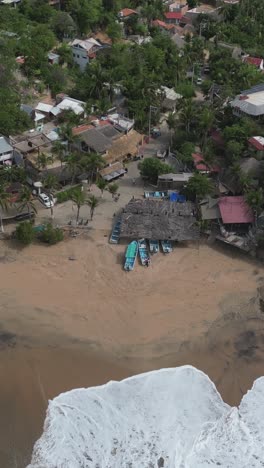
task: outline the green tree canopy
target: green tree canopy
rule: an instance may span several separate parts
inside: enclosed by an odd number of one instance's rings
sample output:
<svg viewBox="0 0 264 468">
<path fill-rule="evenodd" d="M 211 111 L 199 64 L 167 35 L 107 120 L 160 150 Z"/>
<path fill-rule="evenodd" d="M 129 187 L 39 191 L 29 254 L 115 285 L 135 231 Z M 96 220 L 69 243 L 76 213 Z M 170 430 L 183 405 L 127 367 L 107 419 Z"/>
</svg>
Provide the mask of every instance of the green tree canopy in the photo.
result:
<svg viewBox="0 0 264 468">
<path fill-rule="evenodd" d="M 173 172 L 172 168 L 167 164 L 166 164 L 155 158 L 146 158 L 146 159 L 138 164 L 141 175 L 142 176 L 148 178 L 151 182 L 156 183 L 159 175 L 168 173 Z"/>
</svg>

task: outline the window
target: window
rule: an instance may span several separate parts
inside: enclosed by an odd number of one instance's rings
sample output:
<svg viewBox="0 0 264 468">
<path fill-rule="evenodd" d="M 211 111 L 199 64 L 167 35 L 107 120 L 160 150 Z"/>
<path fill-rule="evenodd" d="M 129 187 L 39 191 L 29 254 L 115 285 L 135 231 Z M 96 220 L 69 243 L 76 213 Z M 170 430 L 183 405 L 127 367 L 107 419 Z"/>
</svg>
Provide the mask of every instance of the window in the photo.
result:
<svg viewBox="0 0 264 468">
<path fill-rule="evenodd" d="M 73 53 L 73 57 L 75 57 L 75 53 Z"/>
<path fill-rule="evenodd" d="M 81 58 L 80 57 L 77 53 L 77 58 Z"/>
</svg>

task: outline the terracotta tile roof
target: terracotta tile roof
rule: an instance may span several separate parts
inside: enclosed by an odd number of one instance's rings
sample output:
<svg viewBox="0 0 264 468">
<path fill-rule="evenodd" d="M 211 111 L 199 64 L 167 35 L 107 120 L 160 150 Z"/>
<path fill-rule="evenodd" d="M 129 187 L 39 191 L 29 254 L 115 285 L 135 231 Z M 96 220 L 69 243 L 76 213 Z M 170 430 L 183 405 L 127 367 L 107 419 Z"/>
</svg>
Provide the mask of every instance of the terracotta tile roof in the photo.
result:
<svg viewBox="0 0 264 468">
<path fill-rule="evenodd" d="M 175 28 L 176 27 L 172 24 L 167 24 L 163 21 L 157 19 L 152 22 L 152 26 L 161 27 L 167 30 L 171 30 Z"/>
<path fill-rule="evenodd" d="M 238 196 L 228 197 L 229 196 L 220 198 L 219 203 L 219 207 L 222 219 L 224 224 L 231 224 L 250 223 L 254 222 L 254 215 L 251 209 L 245 200 L 243 196 Z"/>
<path fill-rule="evenodd" d="M 204 163 L 204 159 L 202 154 L 197 153 L 193 153 L 192 156 L 195 167 L 198 171 L 205 172 L 213 172 L 217 173 L 220 172 L 220 168 L 219 166 L 215 164 L 211 166 L 209 166 Z"/>
<path fill-rule="evenodd" d="M 106 126 L 110 124 L 110 121 L 108 120 L 100 120 L 102 121 L 98 121 L 98 125 L 92 125 L 91 123 L 87 124 L 84 124 L 77 127 L 74 127 L 72 130 L 73 135 L 78 135 L 90 129 L 95 128 Z"/>
<path fill-rule="evenodd" d="M 127 17 L 134 14 L 138 14 L 137 11 L 134 10 L 129 8 L 125 8 L 119 11 L 119 15 L 122 17 Z"/>
</svg>

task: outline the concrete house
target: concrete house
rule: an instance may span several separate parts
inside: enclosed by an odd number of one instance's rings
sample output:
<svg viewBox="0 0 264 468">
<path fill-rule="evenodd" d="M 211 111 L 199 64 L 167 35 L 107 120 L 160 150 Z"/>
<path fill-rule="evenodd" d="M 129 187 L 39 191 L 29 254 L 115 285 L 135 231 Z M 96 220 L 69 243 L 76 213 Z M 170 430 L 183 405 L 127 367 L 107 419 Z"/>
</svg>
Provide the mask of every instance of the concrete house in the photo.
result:
<svg viewBox="0 0 264 468">
<path fill-rule="evenodd" d="M 252 117 L 256 118 L 260 117 L 264 115 L 264 84 L 259 84 L 247 90 L 241 92 L 241 94 L 236 96 L 230 103 L 233 110 L 233 114 L 239 117 L 247 115 Z"/>
<path fill-rule="evenodd" d="M 84 71 L 88 63 L 95 58 L 98 50 L 102 47 L 100 43 L 96 40 L 92 38 L 81 40 L 77 39 L 73 40 L 70 44 L 72 52 L 73 60 L 76 65 L 78 65 L 82 72 Z"/>
<path fill-rule="evenodd" d="M 7 139 L 3 136 L 0 136 L 0 164 L 10 164 L 13 158 L 13 148 L 9 143 Z"/>
<path fill-rule="evenodd" d="M 178 25 L 183 16 L 181 12 L 171 11 L 166 13 L 165 14 L 165 21 L 167 24 L 171 24 Z"/>
</svg>

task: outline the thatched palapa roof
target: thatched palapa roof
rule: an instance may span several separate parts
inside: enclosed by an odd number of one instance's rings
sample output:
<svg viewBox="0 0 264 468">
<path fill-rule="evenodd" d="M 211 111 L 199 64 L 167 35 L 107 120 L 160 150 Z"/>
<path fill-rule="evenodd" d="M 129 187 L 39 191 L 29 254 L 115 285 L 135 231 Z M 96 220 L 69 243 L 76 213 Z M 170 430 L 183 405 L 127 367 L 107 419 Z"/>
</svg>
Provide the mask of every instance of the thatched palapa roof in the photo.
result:
<svg viewBox="0 0 264 468">
<path fill-rule="evenodd" d="M 133 156 L 137 154 L 139 145 L 142 143 L 142 135 L 135 131 L 136 130 L 131 130 L 130 132 L 122 136 L 114 141 L 111 147 L 108 151 L 104 159 L 109 163 L 117 161 L 121 161 L 127 157 L 128 155 Z"/>
<path fill-rule="evenodd" d="M 199 239 L 199 228 L 196 222 L 196 214 L 194 204 L 190 202 L 180 203 L 167 201 L 132 199 L 123 210 L 121 217 L 121 238 L 131 238 L 138 239 L 143 238 L 155 240 L 173 240 L 180 241 L 195 240 Z"/>
</svg>

